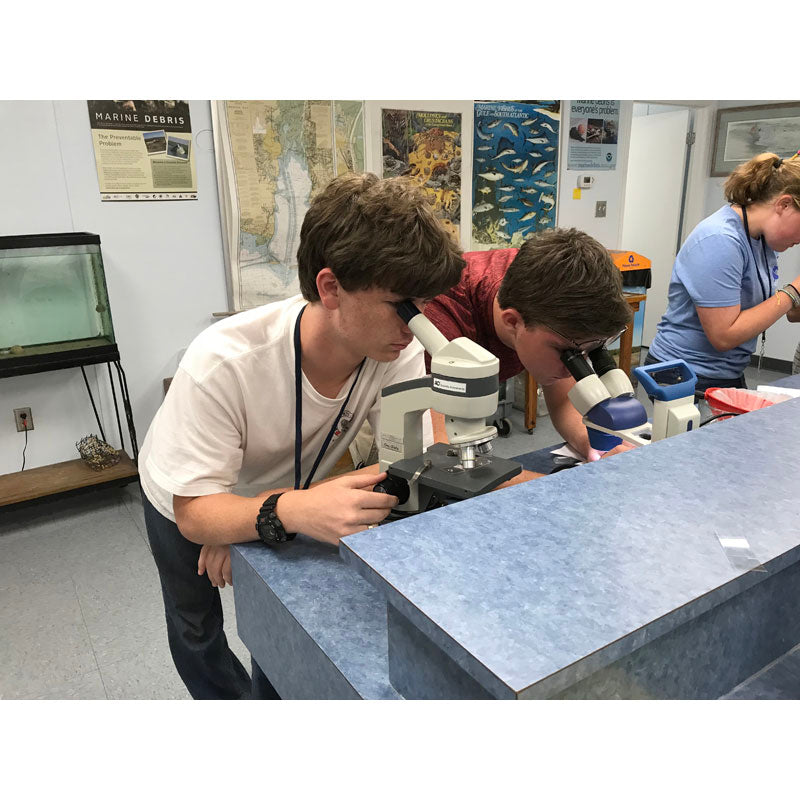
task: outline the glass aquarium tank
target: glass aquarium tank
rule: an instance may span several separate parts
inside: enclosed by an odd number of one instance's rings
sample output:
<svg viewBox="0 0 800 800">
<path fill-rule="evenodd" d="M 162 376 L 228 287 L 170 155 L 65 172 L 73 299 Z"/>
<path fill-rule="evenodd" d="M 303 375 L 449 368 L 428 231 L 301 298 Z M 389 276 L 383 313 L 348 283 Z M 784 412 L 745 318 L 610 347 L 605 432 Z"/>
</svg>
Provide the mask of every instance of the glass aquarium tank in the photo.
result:
<svg viewBox="0 0 800 800">
<path fill-rule="evenodd" d="M 85 233 L 41 234 L 0 237 L 0 377 L 120 360 L 114 335 L 99 236 Z"/>
</svg>

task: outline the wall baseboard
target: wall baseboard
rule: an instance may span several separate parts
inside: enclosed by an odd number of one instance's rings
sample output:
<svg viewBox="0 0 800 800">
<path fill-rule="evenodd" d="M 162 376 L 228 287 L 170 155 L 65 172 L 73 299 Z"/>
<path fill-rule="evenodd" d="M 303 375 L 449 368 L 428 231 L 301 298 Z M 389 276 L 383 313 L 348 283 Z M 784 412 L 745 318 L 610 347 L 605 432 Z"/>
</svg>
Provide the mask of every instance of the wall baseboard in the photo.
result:
<svg viewBox="0 0 800 800">
<path fill-rule="evenodd" d="M 792 361 L 780 359 L 764 356 L 762 360 L 762 367 L 769 370 L 784 373 L 788 375 L 792 374 Z M 750 367 L 754 368 L 758 368 L 758 355 L 751 355 Z M 641 349 L 641 364 L 643 364 L 649 348 L 643 346 Z"/>
<path fill-rule="evenodd" d="M 792 373 L 792 361 L 780 359 L 764 356 L 762 360 L 762 368 L 770 370 L 784 373 L 788 375 Z M 759 359 L 757 355 L 751 355 L 750 366 L 757 369 Z"/>
</svg>

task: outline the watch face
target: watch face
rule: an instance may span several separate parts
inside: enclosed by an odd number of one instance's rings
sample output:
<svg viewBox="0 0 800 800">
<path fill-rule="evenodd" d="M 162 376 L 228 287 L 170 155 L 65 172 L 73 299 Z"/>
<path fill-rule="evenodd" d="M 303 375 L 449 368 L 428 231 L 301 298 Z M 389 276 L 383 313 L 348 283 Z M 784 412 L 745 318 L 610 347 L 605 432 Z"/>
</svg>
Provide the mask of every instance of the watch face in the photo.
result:
<svg viewBox="0 0 800 800">
<path fill-rule="evenodd" d="M 268 524 L 269 532 L 270 537 L 277 542 L 286 542 L 286 534 L 280 522 L 270 520 Z"/>
<path fill-rule="evenodd" d="M 285 531 L 282 524 L 278 518 L 273 504 L 273 506 L 268 514 L 267 523 L 269 531 L 270 537 L 279 542 L 283 542 L 286 540 L 285 535 Z"/>
<path fill-rule="evenodd" d="M 261 507 L 256 524 L 256 529 L 260 539 L 267 544 L 280 543 L 284 543 L 295 538 L 295 534 L 291 534 L 287 533 L 280 520 L 275 509 L 276 504 L 280 495 L 272 495 Z"/>
</svg>

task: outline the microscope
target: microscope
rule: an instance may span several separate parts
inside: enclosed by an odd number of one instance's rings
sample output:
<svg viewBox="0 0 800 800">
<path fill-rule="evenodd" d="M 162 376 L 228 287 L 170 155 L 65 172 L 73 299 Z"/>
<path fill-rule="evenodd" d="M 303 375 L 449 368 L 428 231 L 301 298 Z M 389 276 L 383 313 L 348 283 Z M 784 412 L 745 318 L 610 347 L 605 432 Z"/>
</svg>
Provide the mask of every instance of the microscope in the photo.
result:
<svg viewBox="0 0 800 800">
<path fill-rule="evenodd" d="M 608 451 L 624 441 L 637 445 L 643 445 L 691 430 L 699 424 L 700 414 L 694 403 L 694 389 L 697 377 L 685 361 L 678 360 L 634 368 L 634 372 L 654 405 L 653 423 L 649 423 L 644 406 L 635 398 L 633 387 L 625 372 L 620 370 L 604 345 L 590 352 L 584 357 L 583 353 L 575 349 L 565 351 L 560 358 L 577 382 L 568 393 L 569 399 L 582 416 L 588 431 L 591 446 L 597 450 Z"/>
<path fill-rule="evenodd" d="M 411 514 L 487 492 L 521 472 L 521 466 L 516 462 L 491 456 L 491 442 L 497 435 L 497 429 L 485 422 L 498 408 L 499 360 L 469 338 L 460 337 L 450 341 L 408 300 L 398 304 L 398 313 L 431 356 L 431 375 L 390 385 L 382 390 L 379 447 L 380 470 L 388 472 L 388 477 L 374 488 L 398 497 L 399 503 L 392 512 L 396 516 Z M 430 408 L 444 415 L 449 444 L 437 443 L 423 453 L 422 416 Z"/>
</svg>

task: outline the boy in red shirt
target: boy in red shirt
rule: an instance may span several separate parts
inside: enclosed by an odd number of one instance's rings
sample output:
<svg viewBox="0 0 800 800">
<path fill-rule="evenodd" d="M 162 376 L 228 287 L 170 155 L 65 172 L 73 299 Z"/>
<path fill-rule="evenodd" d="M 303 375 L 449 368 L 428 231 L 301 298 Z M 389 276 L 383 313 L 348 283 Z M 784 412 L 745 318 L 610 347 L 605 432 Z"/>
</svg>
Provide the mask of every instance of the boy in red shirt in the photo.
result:
<svg viewBox="0 0 800 800">
<path fill-rule="evenodd" d="M 632 318 L 630 308 L 623 296 L 621 278 L 606 249 L 587 234 L 572 228 L 547 230 L 526 241 L 521 248 L 464 253 L 467 265 L 458 284 L 426 305 L 424 313 L 448 339 L 464 336 L 470 338 L 497 356 L 500 362 L 499 381 L 505 381 L 526 369 L 542 388 L 554 426 L 568 444 L 587 460 L 597 460 L 602 455 L 590 447 L 587 432 L 580 415 L 566 396 L 575 382 L 561 361 L 560 354 L 571 347 L 589 351 L 605 340 L 616 338 Z M 434 413 L 434 437 L 442 441 L 444 424 L 442 415 Z"/>
</svg>

